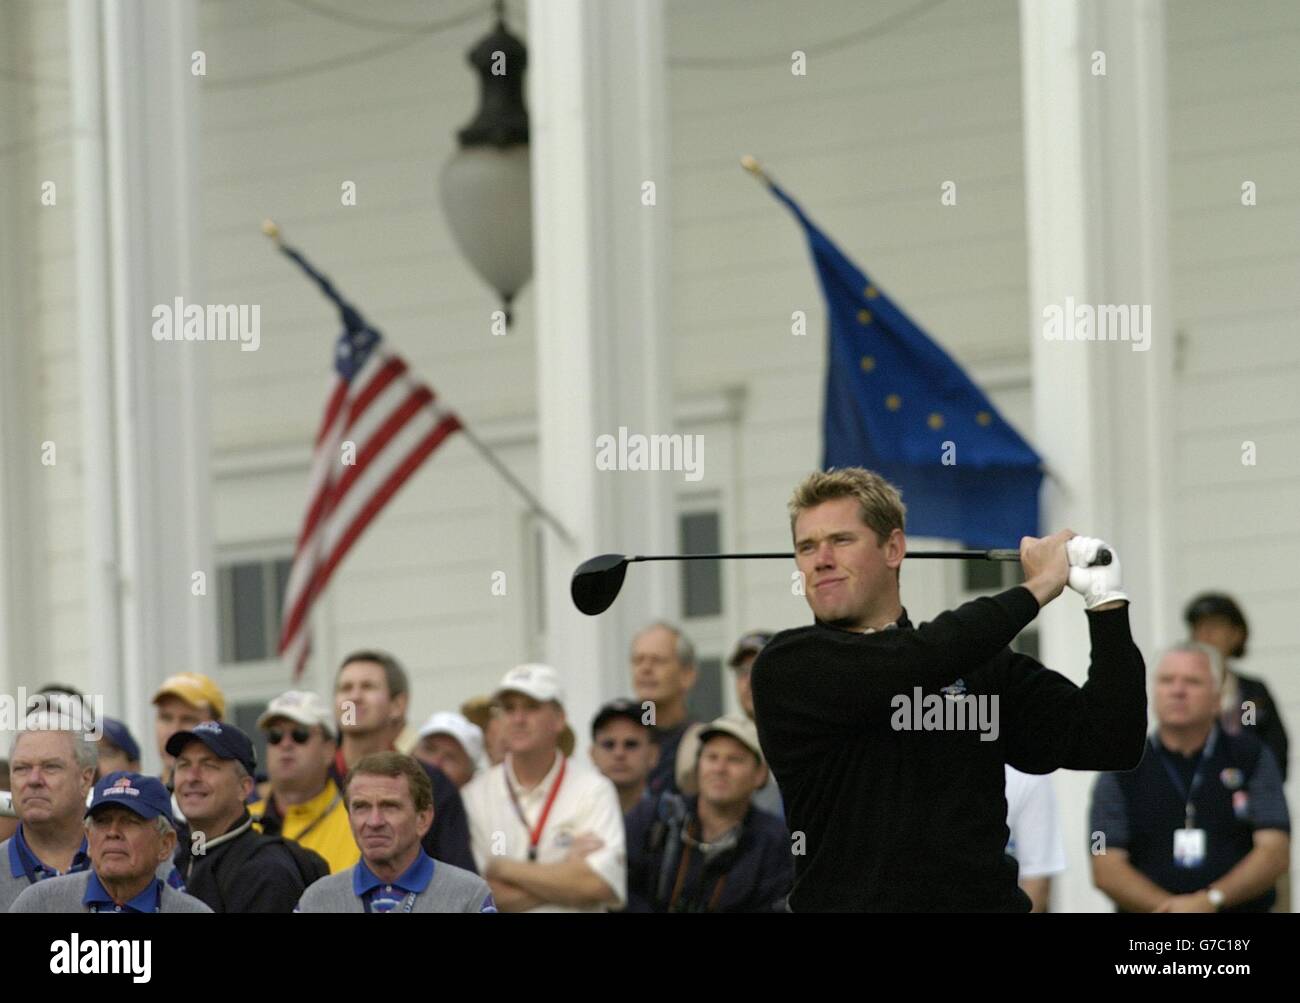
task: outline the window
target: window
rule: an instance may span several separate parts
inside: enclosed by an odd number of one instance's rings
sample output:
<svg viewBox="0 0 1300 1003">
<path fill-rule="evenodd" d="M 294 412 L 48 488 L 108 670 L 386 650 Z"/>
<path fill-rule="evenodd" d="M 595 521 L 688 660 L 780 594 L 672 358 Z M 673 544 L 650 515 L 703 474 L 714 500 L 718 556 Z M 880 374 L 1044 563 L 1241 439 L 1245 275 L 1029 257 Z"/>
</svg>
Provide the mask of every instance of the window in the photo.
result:
<svg viewBox="0 0 1300 1003">
<path fill-rule="evenodd" d="M 961 601 L 965 602 L 980 595 L 992 595 L 1024 582 L 1023 570 L 1018 561 L 992 561 L 971 560 L 963 562 L 963 595 Z M 1037 659 L 1039 650 L 1038 628 L 1032 625 L 1021 632 L 1010 644 L 1011 650 Z"/>
<path fill-rule="evenodd" d="M 692 618 L 716 616 L 722 612 L 722 570 L 719 561 L 681 561 L 683 617 Z M 715 511 L 682 514 L 679 518 L 679 540 L 682 554 L 717 553 L 721 551 L 719 514 Z"/>
<path fill-rule="evenodd" d="M 697 681 L 689 696 L 687 709 L 696 720 L 708 722 L 722 715 L 724 707 L 722 685 L 730 680 L 724 679 L 724 670 L 721 657 L 701 657 L 697 655 Z"/>
<path fill-rule="evenodd" d="M 1001 591 L 1005 566 L 1004 562 L 977 560 L 963 561 L 964 581 L 964 588 L 966 592 L 983 593 Z"/>
<path fill-rule="evenodd" d="M 722 714 L 724 707 L 724 686 L 730 685 L 721 654 L 727 643 L 723 614 L 723 570 L 721 561 L 681 561 L 681 614 L 684 628 L 696 647 L 697 665 L 697 681 L 688 698 L 688 710 L 697 720 L 710 721 Z M 718 553 L 723 551 L 720 514 L 715 505 L 699 506 L 699 499 L 691 510 L 680 512 L 678 519 L 679 553 Z"/>
<path fill-rule="evenodd" d="M 221 664 L 227 664 L 268 660 L 275 657 L 281 624 L 281 606 L 293 561 L 286 557 L 228 563 L 219 566 L 218 573 L 218 628 Z"/>
</svg>

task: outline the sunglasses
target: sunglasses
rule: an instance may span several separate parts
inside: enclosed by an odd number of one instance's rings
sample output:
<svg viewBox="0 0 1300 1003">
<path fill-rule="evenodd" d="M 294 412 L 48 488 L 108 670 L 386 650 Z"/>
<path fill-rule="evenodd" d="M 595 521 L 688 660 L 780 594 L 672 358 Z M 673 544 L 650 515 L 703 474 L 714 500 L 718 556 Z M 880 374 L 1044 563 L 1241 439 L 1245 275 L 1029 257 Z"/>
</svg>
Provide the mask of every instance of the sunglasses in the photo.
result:
<svg viewBox="0 0 1300 1003">
<path fill-rule="evenodd" d="M 297 727 L 287 732 L 279 728 L 272 728 L 267 731 L 268 744 L 277 747 L 286 736 L 291 737 L 295 744 L 302 745 L 307 743 L 311 737 L 310 729 L 303 727 Z"/>
</svg>

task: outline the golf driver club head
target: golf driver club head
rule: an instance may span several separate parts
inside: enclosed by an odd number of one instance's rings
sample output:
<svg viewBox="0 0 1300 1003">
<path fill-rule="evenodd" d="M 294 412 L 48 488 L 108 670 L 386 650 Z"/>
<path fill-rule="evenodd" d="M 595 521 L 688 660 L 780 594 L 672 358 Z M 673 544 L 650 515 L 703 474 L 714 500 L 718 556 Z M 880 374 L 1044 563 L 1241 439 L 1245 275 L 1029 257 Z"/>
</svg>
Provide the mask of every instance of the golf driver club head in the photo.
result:
<svg viewBox="0 0 1300 1003">
<path fill-rule="evenodd" d="M 571 579 L 571 596 L 576 607 L 586 615 L 595 616 L 607 610 L 618 595 L 626 575 L 628 558 L 620 554 L 603 554 L 585 561 L 575 570 Z"/>
</svg>

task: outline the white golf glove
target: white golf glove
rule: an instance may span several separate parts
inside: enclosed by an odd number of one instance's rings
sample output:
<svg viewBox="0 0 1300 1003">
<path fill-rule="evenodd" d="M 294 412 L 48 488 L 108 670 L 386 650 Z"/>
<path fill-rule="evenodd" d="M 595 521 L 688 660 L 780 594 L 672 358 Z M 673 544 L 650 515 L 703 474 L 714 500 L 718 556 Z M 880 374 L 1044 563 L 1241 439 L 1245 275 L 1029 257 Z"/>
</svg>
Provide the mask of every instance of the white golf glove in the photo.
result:
<svg viewBox="0 0 1300 1003">
<path fill-rule="evenodd" d="M 1122 590 L 1120 561 L 1114 549 L 1100 539 L 1081 536 L 1075 536 L 1066 542 L 1068 562 L 1070 566 L 1068 585 L 1084 597 L 1085 609 L 1092 610 L 1101 605 L 1117 600 L 1128 600 L 1127 594 Z M 1108 565 L 1088 566 L 1102 547 L 1111 552 L 1111 561 Z"/>
</svg>

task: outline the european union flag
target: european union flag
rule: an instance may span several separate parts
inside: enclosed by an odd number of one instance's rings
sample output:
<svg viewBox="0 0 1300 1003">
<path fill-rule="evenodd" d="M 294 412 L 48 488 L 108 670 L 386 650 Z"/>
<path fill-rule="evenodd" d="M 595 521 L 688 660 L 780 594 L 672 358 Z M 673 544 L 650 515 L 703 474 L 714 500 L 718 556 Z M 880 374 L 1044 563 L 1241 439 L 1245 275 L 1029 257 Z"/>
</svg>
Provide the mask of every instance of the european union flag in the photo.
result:
<svg viewBox="0 0 1300 1003">
<path fill-rule="evenodd" d="M 791 209 L 805 229 L 824 293 L 829 316 L 829 349 L 824 411 L 824 468 L 861 466 L 879 473 L 902 490 L 910 533 L 957 540 L 974 547 L 1017 547 L 1022 535 L 1038 535 L 1038 497 L 1042 476 L 1041 458 L 1007 422 L 963 370 L 825 236 L 786 193 L 769 181 L 773 194 Z"/>
</svg>

